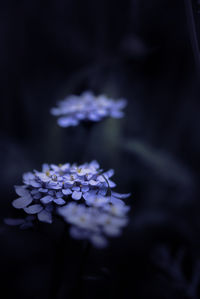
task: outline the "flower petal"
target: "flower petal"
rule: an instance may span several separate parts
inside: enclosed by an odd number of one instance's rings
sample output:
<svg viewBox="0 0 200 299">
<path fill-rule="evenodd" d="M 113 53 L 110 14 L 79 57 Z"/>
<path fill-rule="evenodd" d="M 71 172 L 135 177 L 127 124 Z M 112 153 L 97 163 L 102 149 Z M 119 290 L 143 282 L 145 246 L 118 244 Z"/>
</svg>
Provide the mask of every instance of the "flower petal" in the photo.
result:
<svg viewBox="0 0 200 299">
<path fill-rule="evenodd" d="M 107 178 L 109 178 L 113 176 L 114 175 L 114 171 L 115 170 L 111 169 L 107 171 L 102 174 Z M 105 179 L 104 178 L 104 180 L 105 180 Z"/>
<path fill-rule="evenodd" d="M 47 204 L 53 201 L 54 198 L 52 196 L 48 195 L 44 197 L 39 200 L 44 204 Z"/>
<path fill-rule="evenodd" d="M 48 182 L 46 185 L 47 188 L 51 188 L 52 189 L 57 190 L 61 189 L 61 187 L 59 183 L 51 181 L 52 182 Z"/>
<path fill-rule="evenodd" d="M 100 116 L 96 113 L 95 112 L 91 112 L 90 114 L 89 112 L 88 118 L 89 120 L 94 121 L 99 121 L 100 120 Z"/>
<path fill-rule="evenodd" d="M 115 184 L 112 180 L 108 180 L 109 186 L 111 188 L 117 187 L 116 186 L 116 182 Z"/>
<path fill-rule="evenodd" d="M 74 126 L 78 125 L 79 121 L 76 119 L 72 117 L 60 117 L 57 122 L 58 122 L 58 124 L 62 127 Z"/>
<path fill-rule="evenodd" d="M 76 191 L 80 191 L 80 187 L 79 186 L 75 186 L 71 188 L 73 189 L 71 190 Z"/>
<path fill-rule="evenodd" d="M 37 188 L 41 187 L 41 184 L 35 181 L 36 180 L 31 180 L 29 183 L 30 186 Z"/>
<path fill-rule="evenodd" d="M 80 200 L 82 196 L 82 192 L 74 191 L 72 195 L 72 198 L 75 200 Z"/>
<path fill-rule="evenodd" d="M 114 118 L 121 118 L 125 115 L 124 114 L 122 111 L 118 110 L 113 110 L 110 112 L 110 116 Z"/>
<path fill-rule="evenodd" d="M 95 160 L 94 159 L 91 163 L 90 161 L 90 166 L 96 168 L 94 169 L 99 169 L 100 167 L 99 163 Z"/>
<path fill-rule="evenodd" d="M 65 200 L 62 199 L 62 198 L 58 198 L 53 200 L 56 204 L 61 205 L 65 204 L 66 203 Z"/>
<path fill-rule="evenodd" d="M 14 208 L 19 209 L 24 208 L 30 204 L 33 200 L 33 198 L 29 195 L 30 196 L 22 197 L 21 197 L 13 201 L 12 204 Z"/>
<path fill-rule="evenodd" d="M 41 194 L 39 192 L 34 195 L 33 196 L 34 200 L 35 198 L 36 200 L 41 198 Z"/>
<path fill-rule="evenodd" d="M 52 223 L 52 217 L 51 213 L 47 212 L 49 211 L 43 210 L 40 212 L 39 212 L 37 216 L 38 218 L 41 222 Z"/>
<path fill-rule="evenodd" d="M 35 176 L 33 173 L 29 172 L 23 174 L 23 180 L 25 181 L 32 180 L 36 177 Z"/>
<path fill-rule="evenodd" d="M 99 183 L 99 181 L 91 180 L 90 179 L 89 184 L 92 186 L 97 186 Z"/>
<path fill-rule="evenodd" d="M 82 192 L 88 192 L 89 190 L 89 186 L 82 186 L 81 189 Z"/>
<path fill-rule="evenodd" d="M 48 164 L 46 163 L 45 162 L 42 166 L 42 172 L 50 171 L 49 170 L 50 168 Z"/>
<path fill-rule="evenodd" d="M 24 211 L 29 214 L 34 214 L 39 213 L 42 209 L 43 211 L 43 207 L 39 204 L 36 204 L 32 205 L 26 208 L 24 208 Z"/>
<path fill-rule="evenodd" d="M 56 192 L 56 198 L 59 198 L 63 196 L 63 193 L 61 191 L 57 191 L 59 192 Z"/>
<path fill-rule="evenodd" d="M 120 194 L 122 193 L 113 192 L 112 190 L 112 196 L 117 198 L 122 199 L 128 198 L 131 194 L 132 193 Z"/>
<path fill-rule="evenodd" d="M 63 189 L 62 192 L 65 196 L 66 195 L 72 194 L 72 191 L 69 189 Z"/>
<path fill-rule="evenodd" d="M 47 193 L 48 191 L 48 189 L 44 188 L 39 188 L 39 190 L 38 191 L 43 193 Z"/>
<path fill-rule="evenodd" d="M 29 195 L 29 191 L 27 190 L 25 186 L 14 186 L 15 188 L 16 193 L 20 196 L 22 197 L 27 196 Z"/>
</svg>

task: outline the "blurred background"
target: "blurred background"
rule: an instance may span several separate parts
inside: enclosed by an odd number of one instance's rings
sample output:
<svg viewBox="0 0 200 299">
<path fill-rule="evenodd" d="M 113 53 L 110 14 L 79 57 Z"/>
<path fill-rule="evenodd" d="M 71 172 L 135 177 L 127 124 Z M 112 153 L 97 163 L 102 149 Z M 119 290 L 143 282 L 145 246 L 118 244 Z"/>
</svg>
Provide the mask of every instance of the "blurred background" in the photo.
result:
<svg viewBox="0 0 200 299">
<path fill-rule="evenodd" d="M 1 220 L 0 235 L 1 291 L 5 298 L 77 298 L 115 298 L 119 295 L 123 298 L 199 298 L 200 284 L 200 200 L 199 196 L 200 160 L 200 118 L 199 49 L 198 40 L 200 36 L 199 1 L 163 0 L 132 0 L 116 1 L 97 0 L 17 1 L 0 1 L 0 87 L 1 109 L 0 151 L 1 179 L 0 214 Z M 21 183 L 23 173 L 35 169 L 40 170 L 42 163 L 86 162 L 97 159 L 104 169 L 114 168 L 118 192 L 131 192 L 132 196 L 127 203 L 131 205 L 130 221 L 122 237 L 110 240 L 110 246 L 104 250 L 91 249 L 87 257 L 83 257 L 82 244 L 68 240 L 65 259 L 55 268 L 56 255 L 59 251 L 59 240 L 63 230 L 63 223 L 43 224 L 39 230 L 24 231 L 3 225 L 3 219 L 13 214 L 11 201 L 16 198 L 13 185 Z M 89 133 L 84 126 L 63 129 L 58 126 L 55 117 L 50 114 L 50 109 L 71 93 L 79 94 L 86 90 L 91 90 L 97 94 L 103 93 L 116 99 L 122 97 L 129 100 L 123 120 L 107 119 L 92 126 Z M 80 269 L 85 262 L 83 278 L 80 282 Z"/>
</svg>

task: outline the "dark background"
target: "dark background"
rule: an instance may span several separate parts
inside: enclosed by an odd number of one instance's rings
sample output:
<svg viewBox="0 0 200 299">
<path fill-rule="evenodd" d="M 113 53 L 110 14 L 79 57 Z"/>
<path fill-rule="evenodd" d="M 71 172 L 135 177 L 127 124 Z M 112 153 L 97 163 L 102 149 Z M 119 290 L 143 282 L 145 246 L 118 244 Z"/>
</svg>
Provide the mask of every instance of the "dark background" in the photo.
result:
<svg viewBox="0 0 200 299">
<path fill-rule="evenodd" d="M 200 216 L 200 199 L 199 195 L 200 161 L 199 155 L 200 147 L 200 101 L 198 37 L 200 33 L 199 10 L 198 1 L 193 1 L 191 11 L 190 1 L 172 0 L 131 0 L 127 1 L 101 0 L 11 1 L 0 1 L 0 96 L 1 100 L 0 161 L 0 215 L 2 222 L 0 229 L 0 239 L 1 291 L 3 298 L 85 298 L 89 299 L 104 298 L 155 298 L 199 298 L 200 268 Z M 13 185 L 20 184 L 23 172 L 40 169 L 42 163 L 82 162 L 97 159 L 104 169 L 114 168 L 119 192 L 133 192 L 130 200 L 131 210 L 129 224 L 120 238 L 110 240 L 110 246 L 103 251 L 91 247 L 86 256 L 83 243 L 66 238 L 65 248 L 60 242 L 64 224 L 59 221 L 51 225 L 45 224 L 37 229 L 25 231 L 3 225 L 3 219 L 14 214 L 11 203 L 15 196 Z M 57 126 L 56 120 L 49 112 L 56 102 L 71 93 L 79 93 L 86 90 L 91 90 L 98 94 L 103 93 L 115 98 L 124 97 L 128 100 L 125 117 L 120 120 L 108 119 L 93 126 L 89 132 L 82 126 L 64 129 Z"/>
</svg>

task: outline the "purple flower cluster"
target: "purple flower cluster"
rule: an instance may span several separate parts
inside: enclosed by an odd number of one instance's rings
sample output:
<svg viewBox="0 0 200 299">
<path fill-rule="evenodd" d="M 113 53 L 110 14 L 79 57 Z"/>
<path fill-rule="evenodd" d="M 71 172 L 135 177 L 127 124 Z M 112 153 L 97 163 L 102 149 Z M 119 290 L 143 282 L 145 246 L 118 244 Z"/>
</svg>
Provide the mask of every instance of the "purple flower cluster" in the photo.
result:
<svg viewBox="0 0 200 299">
<path fill-rule="evenodd" d="M 52 108 L 51 112 L 54 116 L 58 116 L 58 122 L 59 126 L 63 127 L 76 126 L 82 121 L 86 121 L 97 122 L 106 117 L 120 118 L 124 116 L 124 114 L 121 110 L 125 107 L 127 103 L 125 99 L 121 99 L 117 100 L 110 99 L 104 95 L 95 96 L 92 92 L 83 92 L 80 96 L 74 95 L 70 95 L 64 100 L 59 102 L 57 108 Z"/>
<path fill-rule="evenodd" d="M 100 196 L 96 195 L 89 204 L 89 206 L 84 204 L 77 204 L 76 202 L 72 202 L 58 209 L 59 214 L 63 217 L 65 221 L 71 224 L 70 232 L 71 236 L 77 239 L 87 239 L 97 247 L 104 247 L 107 245 L 107 241 L 106 236 L 110 237 L 114 237 L 120 235 L 123 227 L 127 224 L 128 220 L 126 214 L 129 209 L 122 201 L 116 198 L 103 198 Z"/>
<path fill-rule="evenodd" d="M 64 220 L 72 225 L 70 232 L 73 238 L 88 238 L 95 246 L 104 247 L 106 244 L 106 235 L 111 236 L 118 236 L 121 232 L 121 228 L 127 224 L 127 214 L 129 207 L 124 203 L 123 199 L 128 197 L 131 194 L 123 194 L 117 193 L 111 190 L 117 185 L 111 179 L 114 173 L 112 169 L 105 172 L 100 167 L 97 161 L 94 161 L 80 165 L 67 163 L 62 165 L 47 164 L 43 164 L 42 171 L 35 171 L 23 174 L 23 186 L 15 186 L 15 190 L 19 197 L 12 202 L 14 208 L 23 210 L 29 215 L 24 219 L 7 219 L 7 224 L 12 225 L 18 225 L 24 227 L 30 226 L 37 219 L 43 222 L 52 223 L 54 215 L 61 215 Z"/>
</svg>

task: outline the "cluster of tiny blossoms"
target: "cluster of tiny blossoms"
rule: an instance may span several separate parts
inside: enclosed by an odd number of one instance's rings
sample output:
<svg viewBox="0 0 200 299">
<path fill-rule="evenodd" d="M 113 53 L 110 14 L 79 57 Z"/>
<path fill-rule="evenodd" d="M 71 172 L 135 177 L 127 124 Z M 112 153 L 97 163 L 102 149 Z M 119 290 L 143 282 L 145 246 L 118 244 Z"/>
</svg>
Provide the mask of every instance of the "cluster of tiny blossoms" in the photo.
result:
<svg viewBox="0 0 200 299">
<path fill-rule="evenodd" d="M 97 122 L 106 117 L 121 118 L 125 114 L 121 111 L 126 105 L 126 100 L 122 99 L 116 100 L 110 99 L 104 95 L 95 96 L 92 92 L 83 92 L 80 96 L 74 95 L 69 96 L 64 100 L 59 102 L 57 108 L 52 108 L 51 112 L 54 116 L 58 116 L 58 122 L 59 126 L 63 127 L 76 126 L 82 121 L 86 121 Z"/>
<path fill-rule="evenodd" d="M 79 239 L 89 239 L 95 246 L 103 247 L 107 244 L 106 236 L 118 236 L 121 232 L 122 227 L 126 226 L 127 220 L 127 214 L 129 207 L 124 203 L 123 199 L 128 197 L 131 194 L 123 194 L 117 193 L 112 190 L 116 185 L 111 179 L 114 173 L 112 169 L 106 172 L 101 169 L 97 161 L 94 161 L 80 165 L 67 163 L 62 165 L 47 164 L 43 164 L 42 171 L 27 172 L 23 176 L 23 186 L 15 186 L 15 191 L 20 196 L 11 203 L 17 209 L 22 209 L 28 214 L 26 218 L 16 220 L 8 219 L 7 223 L 11 225 L 19 225 L 23 227 L 30 226 L 37 219 L 43 222 L 52 223 L 54 215 L 61 215 L 65 221 L 71 225 L 70 232 L 72 237 Z"/>
</svg>

